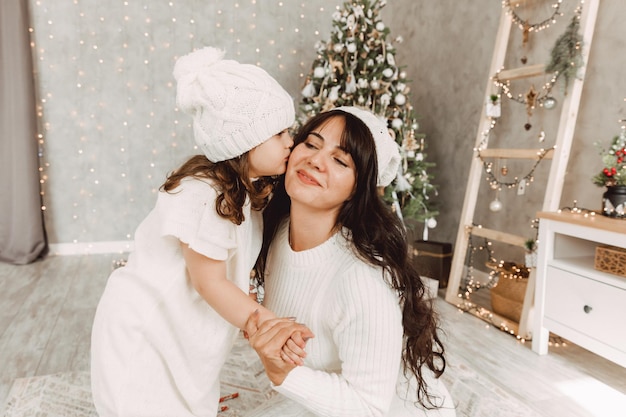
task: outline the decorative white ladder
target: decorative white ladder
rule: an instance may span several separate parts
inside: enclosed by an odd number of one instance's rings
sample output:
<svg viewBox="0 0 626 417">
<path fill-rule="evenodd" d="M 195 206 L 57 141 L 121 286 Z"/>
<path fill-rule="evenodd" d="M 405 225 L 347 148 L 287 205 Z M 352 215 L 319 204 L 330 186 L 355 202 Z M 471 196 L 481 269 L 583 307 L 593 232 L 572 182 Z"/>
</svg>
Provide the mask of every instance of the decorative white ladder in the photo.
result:
<svg viewBox="0 0 626 417">
<path fill-rule="evenodd" d="M 523 248 L 526 238 L 497 230 L 473 226 L 473 221 L 481 179 L 484 171 L 481 158 L 504 159 L 539 159 L 540 149 L 487 149 L 488 139 L 484 132 L 490 132 L 491 118 L 487 116 L 484 104 L 476 138 L 475 150 L 470 168 L 469 175 L 454 251 L 445 301 L 458 306 L 462 300 L 459 295 L 459 289 L 464 269 L 470 236 L 475 236 Z M 562 105 L 554 149 L 549 150 L 543 158 L 552 161 L 541 211 L 554 211 L 558 210 L 584 82 L 584 67 L 580 75 L 574 79 Z M 497 73 L 500 81 L 534 77 L 545 74 L 544 65 L 533 65 L 507 70 L 502 70 L 507 53 L 512 25 L 512 20 L 503 6 L 490 68 L 490 77 Z M 535 267 L 532 267 L 525 294 L 519 325 L 492 312 L 492 319 L 497 319 L 507 323 L 510 330 L 526 340 L 532 337 L 529 320 L 534 301 Z M 583 39 L 583 64 L 587 65 L 600 0 L 585 0 L 583 4 L 579 30 Z M 488 97 L 493 89 L 493 80 L 489 78 L 484 97 Z"/>
</svg>

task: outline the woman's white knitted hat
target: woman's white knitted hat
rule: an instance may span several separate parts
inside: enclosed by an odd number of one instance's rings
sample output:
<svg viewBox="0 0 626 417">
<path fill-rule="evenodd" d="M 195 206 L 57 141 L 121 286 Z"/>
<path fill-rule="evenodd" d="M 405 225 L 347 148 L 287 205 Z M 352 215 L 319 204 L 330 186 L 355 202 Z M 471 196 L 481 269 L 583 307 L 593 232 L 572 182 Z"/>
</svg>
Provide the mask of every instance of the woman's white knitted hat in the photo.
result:
<svg viewBox="0 0 626 417">
<path fill-rule="evenodd" d="M 361 108 L 350 106 L 343 106 L 332 109 L 339 110 L 352 114 L 362 120 L 369 129 L 374 139 L 376 148 L 378 170 L 377 185 L 383 187 L 388 185 L 396 178 L 401 160 L 398 146 L 389 133 L 386 123 L 370 111 Z"/>
<path fill-rule="evenodd" d="M 292 126 L 295 120 L 295 110 L 292 97 L 265 71 L 257 66 L 224 59 L 224 51 L 211 47 L 205 47 L 179 58 L 175 64 L 173 74 L 177 82 L 177 92 L 176 99 L 178 108 L 192 115 L 193 121 L 194 138 L 197 144 L 210 161 L 217 162 L 234 158 L 249 151 L 283 130 Z"/>
</svg>

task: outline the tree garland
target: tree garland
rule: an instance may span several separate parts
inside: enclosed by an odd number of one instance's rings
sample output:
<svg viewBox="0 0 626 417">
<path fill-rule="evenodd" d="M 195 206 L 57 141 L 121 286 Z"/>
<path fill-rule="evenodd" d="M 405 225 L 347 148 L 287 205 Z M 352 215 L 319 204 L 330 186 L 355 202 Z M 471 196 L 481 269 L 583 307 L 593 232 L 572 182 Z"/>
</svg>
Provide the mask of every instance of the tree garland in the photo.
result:
<svg viewBox="0 0 626 417">
<path fill-rule="evenodd" d="M 580 19 L 582 9 L 580 5 L 576 10 L 575 14 L 565 31 L 557 40 L 551 52 L 551 59 L 544 70 L 547 72 L 553 72 L 557 74 L 557 78 L 563 76 L 563 90 L 567 90 L 570 79 L 575 78 L 580 68 L 585 64 L 582 55 L 583 38 L 579 32 L 580 28 Z"/>
</svg>

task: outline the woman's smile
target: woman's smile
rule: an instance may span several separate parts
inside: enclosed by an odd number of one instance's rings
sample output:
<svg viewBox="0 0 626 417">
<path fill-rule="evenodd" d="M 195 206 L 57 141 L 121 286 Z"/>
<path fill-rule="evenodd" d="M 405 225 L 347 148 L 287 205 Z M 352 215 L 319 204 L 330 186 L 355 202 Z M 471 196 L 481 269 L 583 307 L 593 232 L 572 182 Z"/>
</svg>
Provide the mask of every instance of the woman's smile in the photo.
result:
<svg viewBox="0 0 626 417">
<path fill-rule="evenodd" d="M 301 182 L 312 185 L 320 186 L 320 184 L 314 177 L 310 175 L 304 170 L 297 170 L 297 175 Z"/>
</svg>

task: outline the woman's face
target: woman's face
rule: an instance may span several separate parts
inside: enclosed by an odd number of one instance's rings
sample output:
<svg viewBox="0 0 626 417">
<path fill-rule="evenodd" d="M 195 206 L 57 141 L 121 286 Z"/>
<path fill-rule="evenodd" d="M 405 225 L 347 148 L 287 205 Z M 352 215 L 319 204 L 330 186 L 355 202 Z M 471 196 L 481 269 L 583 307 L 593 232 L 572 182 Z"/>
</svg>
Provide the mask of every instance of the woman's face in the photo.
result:
<svg viewBox="0 0 626 417">
<path fill-rule="evenodd" d="M 356 172 L 354 162 L 350 154 L 340 147 L 341 139 L 345 123 L 344 118 L 339 116 L 330 118 L 321 125 L 311 131 L 305 140 L 294 148 L 290 157 L 285 178 L 285 188 L 292 201 L 292 206 L 300 204 L 316 209 L 326 211 L 339 211 L 344 202 L 352 196 L 356 182 Z"/>
</svg>

